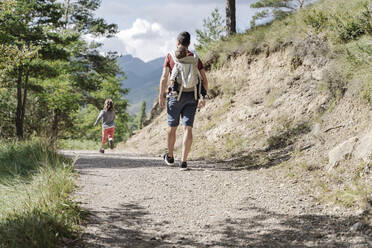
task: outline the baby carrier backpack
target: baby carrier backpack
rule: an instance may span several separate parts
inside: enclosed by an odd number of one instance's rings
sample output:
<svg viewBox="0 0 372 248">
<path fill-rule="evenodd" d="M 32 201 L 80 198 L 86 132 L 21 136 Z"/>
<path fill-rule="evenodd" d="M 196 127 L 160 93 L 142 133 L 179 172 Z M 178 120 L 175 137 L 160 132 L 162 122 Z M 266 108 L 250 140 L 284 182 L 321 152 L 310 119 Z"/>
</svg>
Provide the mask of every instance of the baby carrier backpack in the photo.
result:
<svg viewBox="0 0 372 248">
<path fill-rule="evenodd" d="M 175 53 L 174 51 L 171 51 L 170 54 L 175 63 L 175 67 L 179 68 L 180 70 L 180 74 L 181 82 L 177 82 L 179 85 L 178 101 L 180 100 L 183 89 L 194 89 L 195 100 L 198 100 L 198 95 L 201 91 L 200 87 L 201 87 L 200 73 L 198 69 L 198 58 L 195 52 L 193 56 L 187 56 L 183 58 L 179 59 L 176 58 Z"/>
</svg>

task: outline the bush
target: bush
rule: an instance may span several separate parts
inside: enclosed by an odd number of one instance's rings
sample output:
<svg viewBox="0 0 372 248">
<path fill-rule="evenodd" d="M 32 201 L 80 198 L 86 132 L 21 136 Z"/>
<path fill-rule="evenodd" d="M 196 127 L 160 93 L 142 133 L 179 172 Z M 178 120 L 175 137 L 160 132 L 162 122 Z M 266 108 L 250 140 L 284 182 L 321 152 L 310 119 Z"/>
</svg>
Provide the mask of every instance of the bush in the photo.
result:
<svg viewBox="0 0 372 248">
<path fill-rule="evenodd" d="M 318 32 L 324 29 L 328 24 L 328 20 L 329 20 L 328 16 L 325 12 L 321 11 L 313 10 L 308 13 L 304 15 L 304 22 L 308 25 L 315 29 Z"/>
<path fill-rule="evenodd" d="M 347 81 L 345 80 L 345 76 L 343 76 L 343 73 L 334 68 L 331 68 L 331 69 L 324 72 L 324 78 L 326 85 L 328 93 L 330 94 L 332 98 L 339 99 L 343 97 L 347 89 Z"/>
<path fill-rule="evenodd" d="M 356 16 L 352 13 L 348 13 L 340 15 L 340 14 L 332 16 L 334 20 L 333 27 L 337 34 L 338 38 L 341 42 L 348 42 L 352 40 L 355 40 L 364 35 L 369 33 L 370 35 L 372 32 L 372 10 L 370 6 L 366 3 L 365 3 L 362 11 Z"/>
<path fill-rule="evenodd" d="M 335 22 L 333 26 L 336 31 L 338 35 L 339 40 L 343 42 L 347 42 L 353 40 L 354 40 L 365 34 L 365 31 L 363 27 L 359 21 L 353 17 L 351 16 L 347 16 L 347 14 L 345 18 L 345 16 L 335 16 Z"/>
<path fill-rule="evenodd" d="M 366 83 L 363 87 L 361 92 L 363 99 L 369 103 L 370 104 L 372 104 L 372 81 L 370 81 Z M 371 78 L 372 80 L 372 77 Z"/>
</svg>

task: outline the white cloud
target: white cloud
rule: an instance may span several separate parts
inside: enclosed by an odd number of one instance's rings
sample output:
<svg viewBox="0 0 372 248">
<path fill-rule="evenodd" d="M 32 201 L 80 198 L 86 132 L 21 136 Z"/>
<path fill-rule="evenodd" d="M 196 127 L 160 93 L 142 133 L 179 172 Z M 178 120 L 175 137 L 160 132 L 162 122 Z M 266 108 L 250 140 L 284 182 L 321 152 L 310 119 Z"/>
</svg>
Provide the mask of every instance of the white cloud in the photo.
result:
<svg viewBox="0 0 372 248">
<path fill-rule="evenodd" d="M 114 21 L 119 24 L 120 30 L 116 37 L 109 39 L 94 39 L 104 44 L 102 51 L 115 51 L 121 54 L 130 54 L 143 60 L 147 61 L 164 56 L 170 50 L 175 48 L 177 34 L 182 31 L 189 31 L 192 37 L 191 44 L 191 50 L 196 42 L 196 37 L 195 30 L 202 28 L 202 20 L 210 15 L 211 11 L 216 7 L 220 10 L 220 14 L 224 17 L 225 5 L 225 1 L 219 0 L 181 0 L 176 3 L 170 0 L 162 0 L 162 4 L 147 2 L 149 0 L 138 0 L 138 2 L 125 3 L 120 0 L 112 0 L 102 2 L 101 12 L 98 12 L 110 21 Z M 243 32 L 249 27 L 249 23 L 252 16 L 257 10 L 255 9 L 250 9 L 250 4 L 257 0 L 237 0 L 237 28 L 239 32 Z"/>
<path fill-rule="evenodd" d="M 103 52 L 113 51 L 119 54 L 128 54 L 141 59 L 146 62 L 156 58 L 163 57 L 172 49 L 176 47 L 177 32 L 166 30 L 163 26 L 158 23 L 150 23 L 149 21 L 142 19 L 137 19 L 130 28 L 119 31 L 114 37 L 108 39 L 104 37 L 95 37 L 91 35 L 85 35 L 84 39 L 89 42 L 96 42 L 104 44 L 100 49 Z M 191 42 L 195 42 L 194 38 Z"/>
<path fill-rule="evenodd" d="M 125 52 L 141 59 L 145 61 L 148 61 L 158 57 L 165 56 L 168 51 L 176 46 L 176 39 L 177 33 L 167 30 L 158 23 L 150 23 L 149 21 L 142 19 L 137 19 L 132 25 L 129 29 L 125 29 L 120 31 L 116 36 L 123 44 L 125 48 Z"/>
</svg>

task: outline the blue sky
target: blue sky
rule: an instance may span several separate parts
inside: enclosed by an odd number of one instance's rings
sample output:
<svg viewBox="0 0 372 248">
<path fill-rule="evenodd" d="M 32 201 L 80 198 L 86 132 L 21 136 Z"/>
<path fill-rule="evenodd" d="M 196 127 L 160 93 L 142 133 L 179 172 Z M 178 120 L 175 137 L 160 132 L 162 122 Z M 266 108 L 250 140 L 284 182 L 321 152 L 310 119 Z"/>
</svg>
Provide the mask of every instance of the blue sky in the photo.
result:
<svg viewBox="0 0 372 248">
<path fill-rule="evenodd" d="M 218 8 L 223 16 L 225 15 L 225 0 L 137 0 L 133 1 L 127 0 L 102 0 L 101 7 L 96 11 L 96 15 L 103 18 L 109 22 L 118 24 L 119 28 L 119 32 L 116 37 L 108 40 L 100 38 L 95 39 L 104 43 L 103 51 L 116 51 L 120 54 L 130 54 L 140 58 L 145 61 L 148 61 L 165 55 L 169 50 L 174 48 L 176 43 L 176 37 L 178 33 L 185 30 L 190 32 L 192 36 L 192 43 L 196 43 L 195 36 L 195 29 L 201 29 L 203 19 L 209 16 L 214 8 Z M 250 8 L 250 4 L 256 0 L 236 0 L 237 22 L 237 27 L 238 31 L 243 31 L 249 28 L 249 23 L 252 17 L 257 10 Z"/>
</svg>

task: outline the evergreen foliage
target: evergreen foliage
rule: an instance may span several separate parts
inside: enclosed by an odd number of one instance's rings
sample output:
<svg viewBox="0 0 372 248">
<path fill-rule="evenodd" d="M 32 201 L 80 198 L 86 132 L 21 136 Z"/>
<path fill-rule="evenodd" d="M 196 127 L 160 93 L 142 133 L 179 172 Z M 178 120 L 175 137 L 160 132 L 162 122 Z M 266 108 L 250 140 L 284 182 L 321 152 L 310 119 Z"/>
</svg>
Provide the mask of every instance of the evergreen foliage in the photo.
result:
<svg viewBox="0 0 372 248">
<path fill-rule="evenodd" d="M 217 8 L 215 8 L 211 13 L 210 17 L 203 19 L 203 29 L 201 30 L 197 29 L 196 32 L 196 37 L 198 44 L 198 48 L 202 47 L 209 43 L 213 41 L 217 41 L 221 39 L 225 33 L 224 19 L 223 18 L 220 14 Z"/>
<path fill-rule="evenodd" d="M 117 123 L 126 131 L 126 122 L 128 118 L 126 111 L 127 102 L 123 97 L 127 91 L 121 89 L 121 80 L 124 75 L 119 69 L 116 59 L 116 54 L 101 55 L 97 49 L 102 45 L 98 43 L 88 43 L 83 39 L 83 35 L 111 37 L 116 32 L 117 28 L 115 24 L 108 24 L 101 18 L 94 17 L 94 12 L 99 6 L 100 0 L 83 0 L 59 2 L 52 0 L 36 0 L 32 1 L 22 0 L 5 0 L 0 3 L 0 62 L 0 117 L 3 121 L 0 126 L 1 137 L 12 138 L 16 136 L 21 139 L 34 135 L 51 137 L 54 142 L 59 137 L 70 137 L 79 138 L 93 129 L 92 127 L 81 129 L 82 125 L 79 121 L 86 122 L 87 118 L 79 119 L 75 118 L 89 106 L 94 107 L 97 112 L 101 109 L 106 98 L 112 98 L 117 106 Z"/>
<path fill-rule="evenodd" d="M 143 128 L 145 120 L 146 120 L 146 103 L 144 100 L 141 104 L 140 112 L 138 114 L 137 118 L 138 124 L 138 128 L 141 129 Z"/>
<path fill-rule="evenodd" d="M 254 15 L 251 21 L 251 26 L 252 28 L 256 26 L 256 22 L 257 20 L 265 18 L 269 16 L 270 12 L 268 9 L 271 9 L 274 17 L 274 19 L 281 19 L 285 17 L 292 12 L 303 7 L 307 0 L 260 0 L 250 5 L 252 8 L 265 9 L 261 11 Z"/>
</svg>

